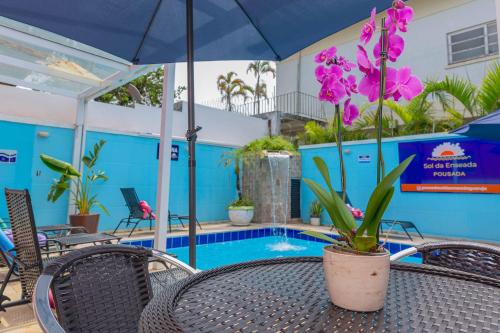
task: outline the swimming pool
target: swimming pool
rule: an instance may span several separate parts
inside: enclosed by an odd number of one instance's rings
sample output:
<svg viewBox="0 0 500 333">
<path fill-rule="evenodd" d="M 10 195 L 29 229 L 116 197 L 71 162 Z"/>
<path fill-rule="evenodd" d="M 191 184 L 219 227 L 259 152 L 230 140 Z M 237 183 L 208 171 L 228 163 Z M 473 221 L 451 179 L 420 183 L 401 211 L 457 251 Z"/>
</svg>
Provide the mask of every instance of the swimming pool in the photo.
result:
<svg viewBox="0 0 500 333">
<path fill-rule="evenodd" d="M 325 243 L 314 241 L 292 238 L 288 238 L 285 244 L 283 237 L 279 236 L 269 236 L 260 238 L 239 240 L 208 244 L 201 245 L 197 245 L 197 268 L 204 270 L 245 261 L 293 256 L 321 256 Z M 168 252 L 176 254 L 181 261 L 188 263 L 189 259 L 189 247 L 180 247 L 167 250 Z M 407 262 L 421 262 L 421 259 L 415 257 L 405 258 Z"/>
<path fill-rule="evenodd" d="M 204 270 L 245 261 L 276 258 L 291 256 L 321 256 L 325 242 L 309 236 L 301 234 L 302 230 L 291 228 L 262 228 L 246 230 L 237 230 L 222 232 L 197 235 L 197 268 Z M 188 263 L 189 253 L 187 235 L 167 238 L 167 251 L 177 255 L 181 261 Z M 390 242 L 383 245 L 393 254 L 410 247 L 410 245 Z M 148 247 L 152 247 L 154 242 L 150 239 L 122 243 Z M 404 262 L 421 263 L 420 254 L 416 254 L 411 257 L 405 258 Z M 332 238 L 337 236 L 325 233 Z M 286 243 L 283 242 L 286 234 Z"/>
</svg>

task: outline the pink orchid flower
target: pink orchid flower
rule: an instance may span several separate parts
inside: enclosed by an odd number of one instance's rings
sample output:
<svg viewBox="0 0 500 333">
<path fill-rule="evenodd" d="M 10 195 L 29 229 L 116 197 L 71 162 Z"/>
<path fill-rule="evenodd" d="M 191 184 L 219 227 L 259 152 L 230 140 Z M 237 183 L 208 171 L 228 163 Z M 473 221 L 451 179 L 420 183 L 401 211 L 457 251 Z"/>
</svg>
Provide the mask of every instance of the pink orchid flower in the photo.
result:
<svg viewBox="0 0 500 333">
<path fill-rule="evenodd" d="M 404 39 L 400 36 L 394 33 L 389 33 L 387 39 L 388 43 L 387 48 L 387 56 L 390 61 L 395 62 L 402 53 L 404 49 L 405 44 Z M 373 55 L 375 56 L 377 65 L 380 65 L 381 51 L 381 38 L 378 43 L 374 46 Z"/>
<path fill-rule="evenodd" d="M 316 63 L 320 63 L 327 62 L 328 64 L 328 61 L 335 57 L 337 50 L 335 46 L 331 47 L 331 48 L 323 50 L 317 54 L 316 53 L 315 59 L 314 57 Z"/>
<path fill-rule="evenodd" d="M 411 74 L 411 69 L 408 67 L 403 67 L 397 71 L 394 82 L 391 86 L 388 86 L 388 93 L 393 97 L 395 101 L 399 101 L 401 97 L 409 101 L 421 93 L 423 89 L 423 85 L 419 79 L 415 76 Z"/>
<path fill-rule="evenodd" d="M 356 81 L 356 77 L 354 75 L 350 75 L 345 79 L 346 78 L 341 78 L 340 81 L 345 87 L 347 95 L 351 98 L 351 94 L 355 94 L 358 93 L 358 89 Z"/>
<path fill-rule="evenodd" d="M 409 6 L 406 6 L 400 9 L 396 8 L 392 8 L 387 11 L 388 16 L 386 22 L 386 27 L 391 27 L 393 26 L 398 28 L 402 32 L 407 32 L 407 27 L 409 23 L 413 20 L 414 13 L 413 8 Z"/>
<path fill-rule="evenodd" d="M 379 98 L 380 88 L 380 72 L 377 68 L 373 72 L 366 75 L 362 79 L 359 84 L 359 92 L 363 95 L 368 97 L 369 102 L 374 102 Z M 394 91 L 394 86 L 396 85 L 397 75 L 397 70 L 389 67 L 386 70 L 386 88 L 384 96 L 384 99 L 388 99 Z"/>
<path fill-rule="evenodd" d="M 319 99 L 323 101 L 327 101 L 334 104 L 338 104 L 340 100 L 346 95 L 345 87 L 338 81 L 330 80 L 326 80 L 323 84 L 319 94 Z"/>
<path fill-rule="evenodd" d="M 406 5 L 403 0 L 395 0 L 393 3 L 393 8 L 400 9 L 404 8 Z"/>
<path fill-rule="evenodd" d="M 340 56 L 336 58 L 336 63 L 340 66 L 341 66 L 344 71 L 349 72 L 354 68 L 358 67 L 353 63 L 348 60 L 345 57 L 341 56 Z"/>
<path fill-rule="evenodd" d="M 315 71 L 316 79 L 321 83 L 325 82 L 326 80 L 330 80 L 337 81 L 342 77 L 343 73 L 341 67 L 337 65 L 333 65 L 329 67 L 326 67 L 322 65 L 318 65 Z"/>
<path fill-rule="evenodd" d="M 353 104 L 350 104 L 351 99 L 347 99 L 344 104 L 344 108 L 342 120 L 344 125 L 349 126 L 351 126 L 354 120 L 358 118 L 359 114 L 359 110 L 357 106 Z"/>
<path fill-rule="evenodd" d="M 369 22 L 365 23 L 362 29 L 360 36 L 360 40 L 362 43 L 366 45 L 371 39 L 376 29 L 376 8 L 373 8 L 371 12 L 371 16 Z"/>
<path fill-rule="evenodd" d="M 356 56 L 359 70 L 364 73 L 367 74 L 373 73 L 375 69 L 374 65 L 371 62 L 365 49 L 360 45 L 358 45 L 358 50 Z"/>
</svg>

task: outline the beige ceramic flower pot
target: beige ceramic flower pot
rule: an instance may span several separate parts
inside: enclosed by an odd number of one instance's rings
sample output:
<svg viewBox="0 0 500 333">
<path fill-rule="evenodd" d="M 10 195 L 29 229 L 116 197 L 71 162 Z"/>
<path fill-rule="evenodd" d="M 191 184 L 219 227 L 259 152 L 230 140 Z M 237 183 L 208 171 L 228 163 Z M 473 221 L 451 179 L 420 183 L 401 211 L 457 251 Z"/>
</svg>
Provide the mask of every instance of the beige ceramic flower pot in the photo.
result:
<svg viewBox="0 0 500 333">
<path fill-rule="evenodd" d="M 231 222 L 231 225 L 236 226 L 248 226 L 252 220 L 254 215 L 254 207 L 250 206 L 241 206 L 239 207 L 230 207 L 228 208 L 229 214 L 229 218 Z"/>
<path fill-rule="evenodd" d="M 310 224 L 314 226 L 320 226 L 321 222 L 320 224 L 320 218 L 318 217 L 311 217 L 310 220 Z"/>
<path fill-rule="evenodd" d="M 390 268 L 390 255 L 388 252 L 370 255 L 361 255 L 339 250 L 331 246 L 326 246 L 323 251 L 323 265 L 326 282 L 331 301 L 336 305 L 343 308 L 354 311 L 367 312 L 379 310 L 383 307 L 388 285 Z"/>
</svg>

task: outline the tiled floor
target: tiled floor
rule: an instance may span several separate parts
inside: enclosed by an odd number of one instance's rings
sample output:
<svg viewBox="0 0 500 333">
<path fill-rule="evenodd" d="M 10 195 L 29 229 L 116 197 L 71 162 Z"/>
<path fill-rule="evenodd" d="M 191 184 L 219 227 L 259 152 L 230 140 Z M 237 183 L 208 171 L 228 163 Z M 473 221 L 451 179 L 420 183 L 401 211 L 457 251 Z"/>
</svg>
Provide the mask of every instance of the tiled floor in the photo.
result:
<svg viewBox="0 0 500 333">
<path fill-rule="evenodd" d="M 33 314 L 32 305 L 22 305 L 8 308 L 6 312 L 0 312 L 0 332 L 21 333 L 37 333 L 42 331 L 37 324 Z M 233 227 L 226 223 L 215 223 L 210 225 L 204 224 L 202 230 L 197 229 L 198 234 L 210 233 L 222 231 L 229 231 L 261 228 L 269 226 L 268 224 L 253 224 L 247 227 Z M 388 239 L 388 241 L 408 244 L 412 245 L 423 241 L 415 235 L 414 242 L 410 241 L 404 234 L 396 232 L 391 232 L 391 236 Z M 20 284 L 17 282 L 8 283 L 6 290 L 6 295 L 13 299 L 18 299 L 20 294 Z M 325 232 L 329 232 L 331 227 L 323 226 L 311 226 L 307 224 L 294 224 L 288 226 L 292 228 L 314 230 Z M 126 234 L 123 234 L 125 240 L 149 239 L 153 238 L 153 232 L 146 230 L 140 231 L 134 233 L 134 237 L 126 238 Z M 187 229 L 181 230 L 173 230 L 172 235 L 178 236 L 187 234 Z M 3 279 L 6 269 L 0 270 L 0 279 Z M 440 240 L 436 238 L 425 238 L 426 242 Z"/>
</svg>

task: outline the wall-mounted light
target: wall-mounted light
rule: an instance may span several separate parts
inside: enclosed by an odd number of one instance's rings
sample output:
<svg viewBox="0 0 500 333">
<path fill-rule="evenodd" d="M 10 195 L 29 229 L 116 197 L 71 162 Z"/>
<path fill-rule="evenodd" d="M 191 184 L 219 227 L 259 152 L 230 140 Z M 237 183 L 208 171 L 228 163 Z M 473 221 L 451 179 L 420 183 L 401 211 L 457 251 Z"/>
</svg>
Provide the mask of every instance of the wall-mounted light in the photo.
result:
<svg viewBox="0 0 500 333">
<path fill-rule="evenodd" d="M 50 135 L 48 131 L 39 131 L 38 133 L 37 131 L 37 136 L 41 138 L 46 138 L 50 136 L 48 135 Z"/>
<path fill-rule="evenodd" d="M 351 150 L 349 149 L 345 149 L 344 152 L 344 154 L 348 155 L 351 154 Z"/>
</svg>

